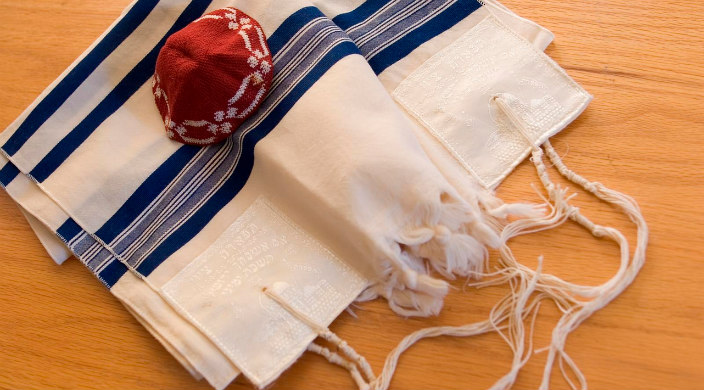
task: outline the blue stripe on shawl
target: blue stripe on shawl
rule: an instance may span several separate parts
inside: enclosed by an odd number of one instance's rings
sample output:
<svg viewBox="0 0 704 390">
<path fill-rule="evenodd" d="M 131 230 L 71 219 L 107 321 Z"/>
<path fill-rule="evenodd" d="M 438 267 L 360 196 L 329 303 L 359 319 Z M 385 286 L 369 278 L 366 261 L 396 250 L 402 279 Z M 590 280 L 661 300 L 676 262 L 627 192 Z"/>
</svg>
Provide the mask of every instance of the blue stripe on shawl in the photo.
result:
<svg viewBox="0 0 704 390">
<path fill-rule="evenodd" d="M 433 16 L 429 16 L 433 11 L 441 9 L 447 2 L 431 0 L 368 0 L 350 12 L 336 16 L 333 21 L 344 30 L 351 31 L 352 26 L 356 30 L 350 33 L 351 39 L 356 42 L 365 57 L 376 74 L 381 74 L 384 70 L 409 54 L 419 46 L 449 29 L 482 6 L 477 0 L 456 0 L 445 9 Z M 372 30 L 385 23 L 390 24 L 373 37 L 373 45 L 367 39 L 363 42 L 364 33 Z M 405 9 L 418 6 L 419 10 L 393 22 L 389 21 Z M 400 36 L 395 35 L 396 29 L 407 26 L 410 30 Z M 387 44 L 390 45 L 371 56 L 371 52 Z M 411 25 L 426 17 L 430 17 L 415 27 Z"/>
<path fill-rule="evenodd" d="M 305 92 L 333 65 L 341 59 L 352 54 L 359 54 L 357 47 L 351 42 L 347 41 L 338 45 L 332 50 L 317 64 L 270 115 L 255 129 L 245 136 L 242 146 L 242 156 L 234 172 L 227 181 L 187 222 L 182 225 L 152 252 L 141 264 L 137 269 L 141 274 L 148 275 L 167 258 L 192 238 L 241 190 L 248 179 L 254 164 L 254 146 L 276 126 L 283 117 Z"/>
<path fill-rule="evenodd" d="M 390 2 L 387 0 L 368 0 L 352 11 L 336 16 L 331 20 L 343 30 L 347 30 L 354 25 L 359 23 L 370 17 L 375 12 Z"/>
<path fill-rule="evenodd" d="M 80 85 L 147 17 L 159 2 L 159 0 L 139 0 L 105 36 L 38 104 L 5 143 L 1 148 L 10 156 L 14 155 L 25 143 L 62 105 Z"/>
<path fill-rule="evenodd" d="M 272 90 L 268 100 L 282 98 L 275 106 L 269 105 L 272 110 L 244 134 L 240 145 L 229 150 L 224 161 L 211 176 L 224 175 L 227 171 L 226 166 L 228 162 L 234 171 L 223 177 L 226 182 L 216 188 L 209 177 L 202 190 L 185 200 L 188 204 L 166 216 L 165 221 L 160 223 L 154 236 L 159 236 L 163 231 L 167 233 L 164 239 L 147 238 L 156 244 L 153 250 L 139 248 L 135 257 L 144 256 L 144 260 L 139 263 L 138 271 L 146 276 L 173 253 L 193 238 L 211 219 L 221 209 L 235 197 L 249 177 L 253 165 L 255 144 L 272 130 L 305 92 L 333 65 L 345 56 L 360 53 L 355 46 L 339 29 L 325 34 L 324 42 L 329 46 L 320 44 L 304 57 L 291 74 L 285 77 L 277 90 Z M 96 233 L 97 237 L 110 245 L 110 241 L 116 240 L 113 250 L 120 254 L 142 230 L 154 226 L 138 227 L 134 233 L 125 231 L 136 219 L 150 208 L 159 209 L 152 204 L 157 198 L 165 196 L 166 187 L 173 186 L 176 180 L 190 180 L 193 176 L 183 169 L 190 164 L 205 164 L 224 144 L 203 148 L 184 146 L 180 148 L 142 184 L 113 217 L 108 220 Z M 300 30 L 310 22 L 317 23 L 312 31 L 319 31 L 334 24 L 322 21 L 323 15 L 315 7 L 307 7 L 296 12 L 284 21 L 268 40 L 272 52 L 280 50 L 295 37 L 302 48 L 308 43 L 308 32 Z M 94 239 L 84 234 L 73 246 L 87 257 L 81 260 L 104 280 L 114 284 L 128 268 L 114 259 L 94 247 Z M 294 46 L 281 60 L 284 67 L 299 50 Z M 195 211 L 183 222 L 178 222 L 187 208 Z M 203 199 L 202 193 L 210 189 L 214 191 L 213 195 Z M 299 72 L 304 72 L 301 79 L 292 84 Z M 234 157 L 238 149 L 242 153 L 238 161 Z M 316 55 L 323 56 L 315 62 Z M 132 259 L 122 259 L 131 263 Z M 285 91 L 288 86 L 293 89 Z"/>
<path fill-rule="evenodd" d="M 43 182 L 111 115 L 115 112 L 153 75 L 158 55 L 167 38 L 172 34 L 183 28 L 198 17 L 202 15 L 212 0 L 193 0 L 182 13 L 166 34 L 159 42 L 96 107 L 47 154 L 31 171 L 30 175 L 39 182 Z"/>
<path fill-rule="evenodd" d="M 368 62 L 377 75 L 384 71 L 384 70 L 409 54 L 419 46 L 447 30 L 451 28 L 479 8 L 480 4 L 476 1 L 458 1 L 447 9 L 429 21 L 418 28 L 412 31 L 371 58 L 368 58 Z"/>
<path fill-rule="evenodd" d="M 0 185 L 6 187 L 19 175 L 20 171 L 13 163 L 8 161 L 4 167 L 0 171 Z"/>
</svg>

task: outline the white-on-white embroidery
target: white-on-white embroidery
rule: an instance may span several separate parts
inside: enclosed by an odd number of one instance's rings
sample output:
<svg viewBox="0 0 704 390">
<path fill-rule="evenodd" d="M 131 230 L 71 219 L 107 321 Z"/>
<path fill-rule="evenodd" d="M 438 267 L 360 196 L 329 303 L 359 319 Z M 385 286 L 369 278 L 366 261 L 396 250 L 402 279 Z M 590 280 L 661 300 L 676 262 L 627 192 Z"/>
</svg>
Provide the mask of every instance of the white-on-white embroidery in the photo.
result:
<svg viewBox="0 0 704 390">
<path fill-rule="evenodd" d="M 418 137 L 437 162 L 450 157 L 488 190 L 495 187 L 531 152 L 539 177 L 549 196 L 546 206 L 550 211 L 546 216 L 521 219 L 504 226 L 501 235 L 501 269 L 495 273 L 479 275 L 485 280 L 470 284 L 479 287 L 509 283 L 512 291 L 494 308 L 488 320 L 466 325 L 426 328 L 409 335 L 389 354 L 381 375 L 376 376 L 368 370 L 368 363 L 352 350 L 339 354 L 313 344 L 310 350 L 349 370 L 360 389 L 387 390 L 401 354 L 420 339 L 445 335 L 464 337 L 495 331 L 502 332 L 515 354 L 510 371 L 493 385 L 491 389 L 506 389 L 512 386 L 520 370 L 532 354 L 532 342 L 528 342 L 523 320 L 532 315 L 534 321 L 542 299 L 553 299 L 565 313 L 554 330 L 540 389 L 549 388 L 552 368 L 556 360 L 567 365 L 577 378 L 581 388 L 586 388 L 586 378 L 564 350 L 567 335 L 589 316 L 609 303 L 631 283 L 644 263 L 648 229 L 635 201 L 625 195 L 579 176 L 564 165 L 548 140 L 577 117 L 590 102 L 591 96 L 573 80 L 551 59 L 515 33 L 494 16 L 489 15 L 468 32 L 429 59 L 402 81 L 391 94 L 409 114 L 445 148 L 445 152 L 437 151 L 420 132 Z M 610 239 L 620 246 L 621 263 L 617 274 L 599 287 L 577 285 L 541 272 L 543 258 L 535 270 L 525 267 L 516 260 L 507 244 L 510 238 L 557 226 L 568 219 L 573 220 L 596 236 Z M 547 174 L 541 144 L 552 163 L 563 176 L 600 199 L 611 204 L 628 216 L 638 229 L 636 249 L 631 257 L 625 236 L 616 229 L 595 224 L 569 203 L 568 191 L 553 184 Z M 459 180 L 460 193 L 483 197 L 470 180 Z M 276 302 L 293 312 L 298 312 L 279 297 Z M 452 164 L 439 164 L 447 175 Z M 509 204 L 490 212 L 501 214 Z M 569 385 L 577 387 L 562 370 Z M 320 335 L 331 333 L 326 329 L 321 329 Z"/>
<path fill-rule="evenodd" d="M 276 287 L 287 295 L 287 301 L 318 323 L 328 324 L 354 300 L 368 283 L 366 279 L 290 221 L 270 203 L 263 198 L 259 198 L 205 251 L 162 288 L 167 300 L 219 346 L 244 374 L 260 387 L 266 386 L 294 361 L 318 335 L 314 331 L 262 293 L 263 289 Z"/>
<path fill-rule="evenodd" d="M 530 115 L 529 138 L 539 145 L 571 123 L 586 107 L 592 98 L 587 92 L 565 74 L 563 70 L 528 42 L 503 25 L 498 19 L 490 15 L 450 45 L 436 54 L 404 80 L 393 93 L 393 97 L 430 131 L 464 167 L 470 172 L 487 188 L 495 188 L 530 152 L 531 146 L 528 140 L 515 130 L 503 112 L 497 109 L 492 98 L 500 94 L 509 94 L 514 97 L 515 108 Z"/>
</svg>

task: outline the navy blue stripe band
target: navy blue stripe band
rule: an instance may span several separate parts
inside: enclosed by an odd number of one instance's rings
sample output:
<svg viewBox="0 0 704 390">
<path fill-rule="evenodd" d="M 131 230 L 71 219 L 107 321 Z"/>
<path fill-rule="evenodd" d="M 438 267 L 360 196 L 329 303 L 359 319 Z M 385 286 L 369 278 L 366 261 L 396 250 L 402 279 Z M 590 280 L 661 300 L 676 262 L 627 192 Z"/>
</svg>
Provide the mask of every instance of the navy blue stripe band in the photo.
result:
<svg viewBox="0 0 704 390">
<path fill-rule="evenodd" d="M 68 243 L 70 241 L 84 230 L 72 219 L 70 218 L 64 222 L 61 227 L 57 229 L 56 233 Z"/>
<path fill-rule="evenodd" d="M 275 31 L 267 40 L 272 56 L 276 55 L 281 50 L 285 44 L 291 40 L 292 36 L 313 19 L 317 17 L 325 17 L 316 7 L 306 7 L 301 9 L 300 9 L 285 19 Z"/>
<path fill-rule="evenodd" d="M 187 145 L 183 145 L 175 152 L 141 184 L 138 188 L 111 218 L 99 229 L 95 233 L 103 242 L 110 243 L 138 217 L 142 212 L 174 179 L 188 163 L 201 149 L 200 147 Z"/>
<path fill-rule="evenodd" d="M 456 0 L 445 9 L 434 16 L 430 16 L 433 12 L 448 3 L 443 1 L 421 0 L 402 0 L 391 2 L 387 0 L 368 0 L 348 13 L 338 15 L 333 20 L 338 26 L 347 31 L 353 41 L 357 43 L 375 73 L 379 74 L 392 65 L 409 54 L 419 46 L 449 29 L 482 6 L 478 0 Z M 401 27 L 423 20 L 426 16 L 430 18 L 408 32 L 400 36 L 397 35 Z M 402 19 L 397 19 L 398 13 L 406 9 L 415 9 Z M 377 32 L 372 39 L 368 36 L 369 32 L 383 25 L 383 29 Z M 393 40 L 397 40 L 370 57 L 371 53 Z M 352 27 L 361 23 L 359 27 L 352 31 Z"/>
<path fill-rule="evenodd" d="M 354 25 L 359 23 L 370 17 L 373 13 L 377 11 L 389 2 L 388 0 L 367 0 L 354 10 L 347 13 L 341 14 L 331 20 L 343 30 L 347 30 Z"/>
<path fill-rule="evenodd" d="M 171 156 L 154 172 L 147 178 L 121 207 L 95 234 L 104 242 L 110 243 L 136 219 L 161 192 L 165 189 L 200 150 L 200 147 L 184 145 Z M 314 17 L 324 16 L 317 8 L 307 7 L 297 11 L 286 19 L 276 31 L 267 40 L 272 56 L 276 55 L 291 38 L 298 31 Z"/>
<path fill-rule="evenodd" d="M 30 113 L 2 147 L 5 152 L 10 156 L 14 155 L 45 121 L 55 113 L 65 101 L 98 66 L 144 21 L 160 0 L 139 0 L 110 31 L 51 91 Z"/>
<path fill-rule="evenodd" d="M 477 0 L 459 0 L 458 1 L 436 16 L 426 23 L 412 31 L 368 60 L 370 65 L 376 74 L 380 74 L 384 70 L 409 54 L 418 47 L 431 39 L 449 29 L 478 9 L 481 5 Z"/>
<path fill-rule="evenodd" d="M 56 232 L 57 236 L 67 245 L 75 256 L 98 277 L 103 284 L 109 289 L 129 270 L 126 266 L 115 258 L 103 247 L 101 247 L 96 257 L 100 261 L 106 261 L 106 265 L 97 274 L 90 263 L 90 256 L 86 252 L 96 244 L 96 240 L 88 235 L 84 235 L 82 239 L 75 241 L 84 231 L 73 219 L 69 218 Z"/>
<path fill-rule="evenodd" d="M 108 289 L 112 287 L 123 275 L 129 271 L 127 267 L 119 261 L 113 259 L 98 275 L 101 281 L 105 284 Z"/>
<path fill-rule="evenodd" d="M 48 178 L 106 119 L 116 111 L 153 75 L 156 62 L 159 52 L 168 37 L 202 15 L 212 0 L 193 0 L 161 40 L 128 74 L 107 96 L 104 100 L 47 154 L 34 168 L 29 174 L 41 183 Z"/>
<path fill-rule="evenodd" d="M 234 172 L 215 194 L 190 218 L 153 251 L 140 265 L 137 270 L 144 275 L 148 275 L 167 258 L 201 231 L 206 224 L 224 207 L 228 204 L 243 187 L 250 175 L 254 162 L 254 146 L 273 129 L 300 98 L 323 74 L 342 58 L 354 54 L 360 54 L 358 49 L 350 40 L 337 45 L 328 53 L 319 62 L 284 99 L 263 122 L 244 137 L 242 145 L 242 154 L 239 162 Z"/>
<path fill-rule="evenodd" d="M 0 184 L 4 187 L 8 186 L 20 173 L 19 169 L 11 162 L 8 162 L 0 171 Z"/>
</svg>

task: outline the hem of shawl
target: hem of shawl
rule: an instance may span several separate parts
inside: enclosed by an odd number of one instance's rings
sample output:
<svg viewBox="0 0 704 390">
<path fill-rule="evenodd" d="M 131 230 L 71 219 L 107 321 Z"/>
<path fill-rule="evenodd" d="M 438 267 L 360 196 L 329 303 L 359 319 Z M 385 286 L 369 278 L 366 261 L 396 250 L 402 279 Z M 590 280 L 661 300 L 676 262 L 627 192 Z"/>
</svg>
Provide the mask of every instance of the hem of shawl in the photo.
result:
<svg viewBox="0 0 704 390">
<path fill-rule="evenodd" d="M 535 34 L 533 34 L 532 38 L 525 37 L 523 38 L 530 41 L 533 46 L 538 47 L 542 52 L 551 44 L 554 39 L 554 33 L 536 22 L 521 16 L 514 12 L 497 0 L 476 0 L 488 7 L 491 7 L 503 13 L 516 19 L 525 25 L 528 25 L 536 29 Z"/>
<path fill-rule="evenodd" d="M 55 233 L 45 224 L 38 219 L 30 212 L 20 205 L 19 203 L 15 202 L 27 221 L 29 225 L 48 254 L 56 264 L 60 265 L 73 255 L 67 245 L 57 237 Z"/>
<path fill-rule="evenodd" d="M 8 161 L 2 167 L 12 166 L 20 173 L 8 182 L 4 183 L 0 182 L 0 188 L 3 188 L 22 213 L 38 239 L 54 262 L 60 265 L 73 254 L 67 244 L 57 236 L 55 230 L 48 221 L 51 219 L 47 213 L 43 214 L 35 208 L 41 208 L 41 204 L 33 207 L 20 197 L 20 195 L 14 192 L 10 186 L 21 176 L 35 184 L 37 183 L 32 181 L 29 176 L 22 172 L 6 154 L 1 148 L 0 150 L 0 162 L 4 159 Z M 49 203 L 59 208 L 62 216 L 66 213 L 42 190 L 38 188 L 35 190 L 40 193 L 48 199 Z M 46 233 L 51 231 L 51 235 Z"/>
<path fill-rule="evenodd" d="M 182 303 L 182 299 L 173 295 L 168 286 L 172 283 L 191 283 L 188 279 L 184 279 L 187 275 L 189 268 L 198 266 L 199 257 L 190 262 L 167 282 L 163 284 L 160 292 L 163 299 L 171 308 L 208 339 L 255 387 L 262 389 L 271 385 L 306 352 L 308 347 L 318 336 L 313 328 L 311 333 L 298 339 L 291 347 L 287 347 L 287 354 L 277 359 L 277 369 L 264 374 L 254 372 L 253 368 L 243 363 L 239 365 L 237 359 L 242 360 L 242 356 L 237 356 L 218 332 L 213 330 L 205 321 Z M 332 257 L 327 261 L 339 261 L 344 264 L 336 254 L 315 239 L 306 232 L 283 212 L 270 203 L 265 197 L 258 197 L 241 216 L 232 223 L 231 228 L 237 224 L 248 212 L 255 212 L 253 207 L 264 207 L 275 215 L 280 221 L 276 220 L 271 223 L 279 223 L 284 225 L 303 236 L 312 240 L 311 245 Z M 354 303 L 369 285 L 369 281 L 352 268 L 348 269 L 359 278 L 359 285 L 352 283 L 348 294 L 344 298 L 336 300 L 331 309 L 326 309 L 327 316 L 320 320 L 319 326 L 326 328 L 344 311 L 353 303 Z M 251 214 L 259 218 L 264 218 L 259 214 Z M 207 250 L 198 256 L 200 257 L 206 255 Z M 216 245 L 216 241 L 210 245 Z"/>
<path fill-rule="evenodd" d="M 198 381 L 202 380 L 204 378 L 200 373 L 191 363 L 169 340 L 164 337 L 147 321 L 142 316 L 138 310 L 136 310 L 124 302 L 121 302 L 127 311 L 164 347 L 189 373 L 192 377 Z"/>
<path fill-rule="evenodd" d="M 239 375 L 238 371 L 227 358 L 221 359 L 217 366 L 221 368 L 229 365 L 233 369 L 207 369 L 211 366 L 213 358 L 208 356 L 190 357 L 187 364 L 172 351 L 177 350 L 182 357 L 190 356 L 187 351 L 197 349 L 187 343 L 179 343 L 180 338 L 172 332 L 165 331 L 164 327 L 160 326 L 143 313 L 137 304 L 119 296 L 119 288 L 113 291 L 112 288 L 118 285 L 129 272 L 110 284 L 98 274 L 94 274 L 125 306 L 129 306 L 128 311 L 172 354 L 195 378 L 193 368 L 197 369 L 197 374 L 201 375 L 217 390 L 223 389 Z M 17 193 L 13 193 L 9 186 L 18 179 L 30 181 L 33 187 L 30 191 L 35 191 L 46 202 L 44 206 L 50 205 L 56 208 L 55 212 L 60 213 L 62 219 L 69 219 L 70 215 L 66 211 L 41 185 L 29 175 L 19 170 L 19 175 L 5 185 L 0 182 L 0 187 L 3 187 L 10 197 L 22 211 L 26 211 L 26 215 L 36 219 L 43 227 L 57 235 L 56 238 L 71 254 L 75 255 L 63 237 L 59 236 L 48 221 L 52 219 L 48 210 L 42 209 L 42 205 L 35 205 L 27 204 L 27 199 L 20 199 Z M 7 156 L 4 150 L 0 149 L 0 158 L 8 159 L 6 164 L 11 164 L 16 167 L 11 157 Z M 188 326 L 192 325 L 181 317 L 182 321 Z M 98 240 L 103 247 L 110 250 L 103 242 Z M 93 235 L 81 227 L 86 234 Z M 177 317 L 178 315 L 172 308 L 171 309 Z M 160 336 L 156 336 L 155 332 L 159 332 Z M 169 348 L 168 343 L 174 348 Z M 149 325 L 145 325 L 145 320 Z"/>
<path fill-rule="evenodd" d="M 295 348 L 291 348 L 292 352 L 287 356 L 283 358 L 285 362 L 277 372 L 267 378 L 263 378 L 244 368 L 241 369 L 242 373 L 249 379 L 256 388 L 261 389 L 266 388 L 272 384 L 306 352 L 307 347 L 320 335 L 314 333 L 304 338 L 298 343 Z M 215 343 L 220 351 L 226 351 L 227 347 L 219 341 L 217 337 L 195 318 L 189 314 L 187 310 L 170 298 L 168 303 L 175 307 L 181 316 L 186 316 L 189 320 L 199 331 L 203 333 L 214 343 Z M 345 310 L 353 303 L 357 301 L 358 297 L 363 293 L 364 289 L 360 289 L 359 294 L 334 311 L 337 312 L 329 323 L 321 324 L 320 325 L 327 327 Z M 232 358 L 228 356 L 228 360 L 234 365 L 236 365 Z"/>
<path fill-rule="evenodd" d="M 195 379 L 204 378 L 215 390 L 221 390 L 225 388 L 240 375 L 240 371 L 212 342 L 208 337 L 182 316 L 175 309 L 153 290 L 145 286 L 144 282 L 134 277 L 127 276 L 115 285 L 111 292 L 127 309 L 164 347 L 177 360 L 187 369 Z M 128 288 L 127 283 L 139 283 Z M 138 289 L 138 301 L 133 298 Z"/>
</svg>

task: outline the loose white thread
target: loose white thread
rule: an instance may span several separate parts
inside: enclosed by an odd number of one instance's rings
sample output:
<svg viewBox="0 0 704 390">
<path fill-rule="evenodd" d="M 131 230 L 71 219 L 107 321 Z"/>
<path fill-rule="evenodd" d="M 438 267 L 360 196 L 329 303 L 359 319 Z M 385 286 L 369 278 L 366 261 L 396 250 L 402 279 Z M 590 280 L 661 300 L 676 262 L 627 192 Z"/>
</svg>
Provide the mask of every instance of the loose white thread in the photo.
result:
<svg viewBox="0 0 704 390">
<path fill-rule="evenodd" d="M 643 217 L 635 201 L 626 195 L 607 188 L 599 183 L 591 182 L 568 169 L 547 140 L 544 145 L 549 159 L 563 176 L 597 197 L 621 209 L 637 227 L 637 246 L 631 259 L 626 238 L 616 229 L 595 224 L 568 202 L 576 195 L 568 195 L 566 190 L 555 185 L 550 179 L 542 159 L 543 150 L 535 144 L 528 135 L 526 124 L 509 107 L 500 95 L 493 100 L 506 114 L 523 136 L 531 143 L 533 150 L 532 160 L 542 184 L 548 193 L 548 199 L 544 198 L 549 213 L 545 216 L 521 219 L 508 224 L 501 232 L 501 269 L 493 273 L 478 273 L 472 276 L 486 278 L 468 285 L 479 288 L 487 286 L 508 283 L 512 291 L 492 309 L 488 320 L 456 327 L 448 326 L 422 329 L 409 335 L 388 355 L 382 372 L 378 377 L 367 382 L 358 381 L 354 369 L 348 368 L 360 389 L 386 390 L 389 386 L 401 355 L 414 344 L 424 338 L 443 336 L 465 337 L 496 331 L 510 346 L 514 354 L 513 362 L 510 371 L 492 386 L 492 390 L 508 389 L 514 384 L 519 372 L 533 353 L 533 330 L 541 300 L 548 298 L 554 301 L 563 314 L 553 331 L 551 345 L 545 349 L 549 350 L 540 390 L 549 389 L 550 376 L 556 359 L 564 378 L 572 389 L 577 389 L 577 385 L 569 378 L 567 367 L 575 375 L 582 390 L 587 388 L 586 378 L 576 364 L 564 350 L 567 336 L 592 314 L 605 306 L 630 285 L 645 261 L 645 249 L 647 245 L 648 229 Z M 597 237 L 609 238 L 620 246 L 621 262 L 618 272 L 607 282 L 597 286 L 585 286 L 567 282 L 558 277 L 541 273 L 543 260 L 540 256 L 537 269 L 533 270 L 517 262 L 507 243 L 511 238 L 556 227 L 565 222 L 568 218 L 578 223 Z M 533 312 L 527 346 L 523 320 Z M 328 335 L 332 343 L 344 343 L 335 336 Z M 507 211 L 499 208 L 493 212 L 502 215 Z M 362 358 L 355 353 L 350 355 L 343 349 L 346 355 Z M 537 296 L 529 300 L 535 291 Z"/>
<path fill-rule="evenodd" d="M 388 355 L 382 372 L 376 380 L 370 384 L 373 390 L 384 390 L 388 389 L 400 357 L 405 351 L 417 342 L 425 338 L 444 336 L 465 337 L 496 331 L 507 341 L 514 353 L 514 360 L 511 371 L 493 385 L 492 389 L 507 389 L 514 383 L 520 369 L 528 360 L 532 352 L 532 341 L 529 345 L 527 351 L 524 355 L 525 341 L 525 329 L 522 321 L 532 312 L 534 313 L 531 322 L 530 340 L 532 340 L 532 334 L 536 316 L 540 305 L 540 301 L 545 298 L 544 294 L 536 296 L 531 302 L 527 301 L 535 289 L 541 268 L 539 264 L 538 270 L 531 280 L 524 279 L 526 275 L 507 268 L 498 271 L 494 274 L 501 275 L 502 280 L 511 281 L 512 291 L 500 301 L 496 305 L 492 310 L 488 320 L 459 326 L 445 326 L 425 328 L 417 331 L 405 337 L 392 352 Z M 502 332 L 507 329 L 508 335 Z M 542 265 L 542 257 L 538 262 Z"/>
<path fill-rule="evenodd" d="M 342 357 L 338 354 L 329 350 L 329 349 L 321 346 L 313 342 L 308 346 L 307 350 L 320 355 L 327 359 L 331 363 L 347 369 L 360 390 L 369 390 L 369 385 L 361 375 L 357 367 L 352 363 Z"/>
<path fill-rule="evenodd" d="M 648 239 L 648 227 L 637 204 L 631 197 L 608 188 L 597 182 L 591 182 L 567 168 L 548 140 L 544 144 L 545 150 L 551 162 L 562 176 L 583 188 L 598 198 L 620 209 L 637 226 L 637 242 L 633 257 L 630 256 L 628 241 L 622 233 L 616 229 L 595 224 L 589 219 L 581 214 L 578 208 L 569 204 L 570 197 L 566 196 L 566 190 L 561 189 L 550 180 L 542 158 L 543 152 L 528 135 L 526 123 L 512 111 L 502 95 L 497 95 L 493 101 L 501 108 L 517 129 L 530 143 L 533 149 L 532 160 L 536 167 L 536 171 L 554 206 L 552 215 L 533 224 L 528 220 L 513 234 L 525 234 L 532 225 L 539 229 L 551 226 L 566 217 L 580 224 L 595 236 L 608 238 L 618 244 L 620 249 L 620 266 L 616 274 L 609 281 L 597 286 L 585 286 L 567 282 L 553 275 L 539 275 L 536 289 L 547 294 L 558 303 L 563 315 L 554 329 L 541 384 L 539 389 L 545 390 L 549 388 L 550 377 L 556 358 L 564 377 L 572 389 L 578 388 L 569 378 L 564 367 L 564 362 L 578 379 L 580 388 L 587 389 L 586 379 L 575 363 L 564 351 L 567 336 L 592 314 L 605 306 L 625 290 L 633 281 L 645 262 L 645 255 Z M 516 261 L 506 246 L 500 250 L 507 267 L 515 268 L 519 272 L 531 275 L 536 273 Z"/>
<path fill-rule="evenodd" d="M 332 363 L 347 369 L 360 390 L 387 390 L 389 386 L 401 355 L 414 344 L 424 338 L 444 336 L 464 337 L 498 331 L 511 347 L 514 353 L 514 362 L 510 372 L 498 381 L 492 388 L 497 390 L 509 388 L 514 382 L 521 367 L 526 363 L 532 352 L 532 341 L 525 352 L 525 330 L 523 320 L 532 312 L 531 328 L 529 340 L 532 340 L 533 328 L 541 300 L 545 298 L 544 294 L 539 295 L 529 302 L 529 298 L 535 289 L 537 281 L 541 274 L 542 257 L 537 270 L 531 280 L 525 279 L 526 274 L 507 268 L 498 271 L 494 274 L 502 274 L 511 284 L 512 291 L 506 296 L 492 309 L 489 319 L 481 322 L 459 326 L 451 326 L 433 327 L 419 330 L 404 338 L 400 344 L 388 355 L 380 377 L 375 377 L 367 361 L 345 342 L 327 328 L 321 326 L 287 302 L 273 289 L 263 289 L 265 294 L 298 319 L 315 331 L 321 337 L 336 346 L 343 353 L 344 357 L 313 342 L 307 349 L 322 356 Z M 503 330 L 508 330 L 508 335 L 504 334 Z M 360 374 L 360 368 L 366 379 Z"/>
<path fill-rule="evenodd" d="M 597 182 L 591 182 L 567 168 L 548 140 L 544 144 L 546 154 L 560 174 L 600 199 L 617 207 L 627 215 L 637 228 L 637 243 L 632 259 L 626 238 L 616 229 L 595 224 L 580 213 L 579 209 L 568 203 L 575 195 L 567 195 L 567 190 L 557 186 L 550 180 L 542 158 L 543 152 L 529 136 L 525 122 L 511 110 L 501 94 L 493 100 L 505 113 L 518 130 L 530 143 L 533 149 L 532 161 L 549 199 L 543 198 L 550 212 L 542 217 L 530 217 L 509 223 L 501 232 L 500 262 L 502 268 L 493 273 L 470 270 L 467 276 L 481 277 L 486 279 L 468 285 L 479 288 L 494 285 L 508 283 L 512 290 L 492 309 L 488 320 L 461 326 L 448 326 L 425 328 L 406 336 L 387 357 L 381 375 L 375 377 L 367 361 L 345 342 L 327 328 L 319 325 L 283 300 L 274 290 L 263 289 L 267 295 L 329 342 L 337 346 L 345 357 L 313 342 L 307 349 L 324 357 L 330 362 L 347 369 L 360 390 L 388 390 L 401 355 L 420 339 L 442 336 L 466 337 L 496 331 L 511 346 L 514 356 L 510 371 L 491 386 L 491 390 L 503 390 L 512 387 L 520 370 L 533 354 L 533 330 L 541 301 L 548 298 L 554 301 L 563 314 L 553 331 L 551 345 L 534 353 L 549 350 L 540 389 L 548 390 L 552 370 L 556 358 L 564 378 L 573 390 L 578 386 L 570 379 L 565 364 L 578 380 L 580 389 L 587 389 L 586 377 L 564 350 L 567 336 L 592 314 L 605 306 L 628 287 L 644 264 L 648 235 L 648 228 L 636 202 L 625 194 L 609 189 Z M 597 237 L 609 238 L 619 245 L 621 257 L 620 269 L 609 281 L 597 286 L 585 286 L 567 282 L 558 277 L 541 273 L 543 260 L 541 255 L 537 268 L 533 270 L 517 262 L 507 243 L 511 238 L 555 227 L 563 223 L 567 218 L 574 220 Z M 527 346 L 523 320 L 533 312 Z M 497 207 L 494 213 L 501 215 L 509 211 Z M 538 292 L 534 298 L 530 299 L 534 292 Z"/>
<path fill-rule="evenodd" d="M 320 325 L 308 316 L 295 308 L 291 305 L 273 289 L 264 288 L 262 292 L 291 314 L 309 327 L 322 338 L 334 345 L 345 355 L 346 359 L 338 354 L 330 351 L 326 348 L 312 343 L 307 350 L 321 355 L 331 362 L 347 369 L 361 390 L 369 389 L 369 385 L 367 381 L 373 381 L 376 379 L 371 367 L 365 358 L 357 353 L 354 349 L 338 336 L 327 328 Z M 361 376 L 358 368 L 360 368 L 362 373 L 367 377 L 365 381 Z"/>
</svg>

